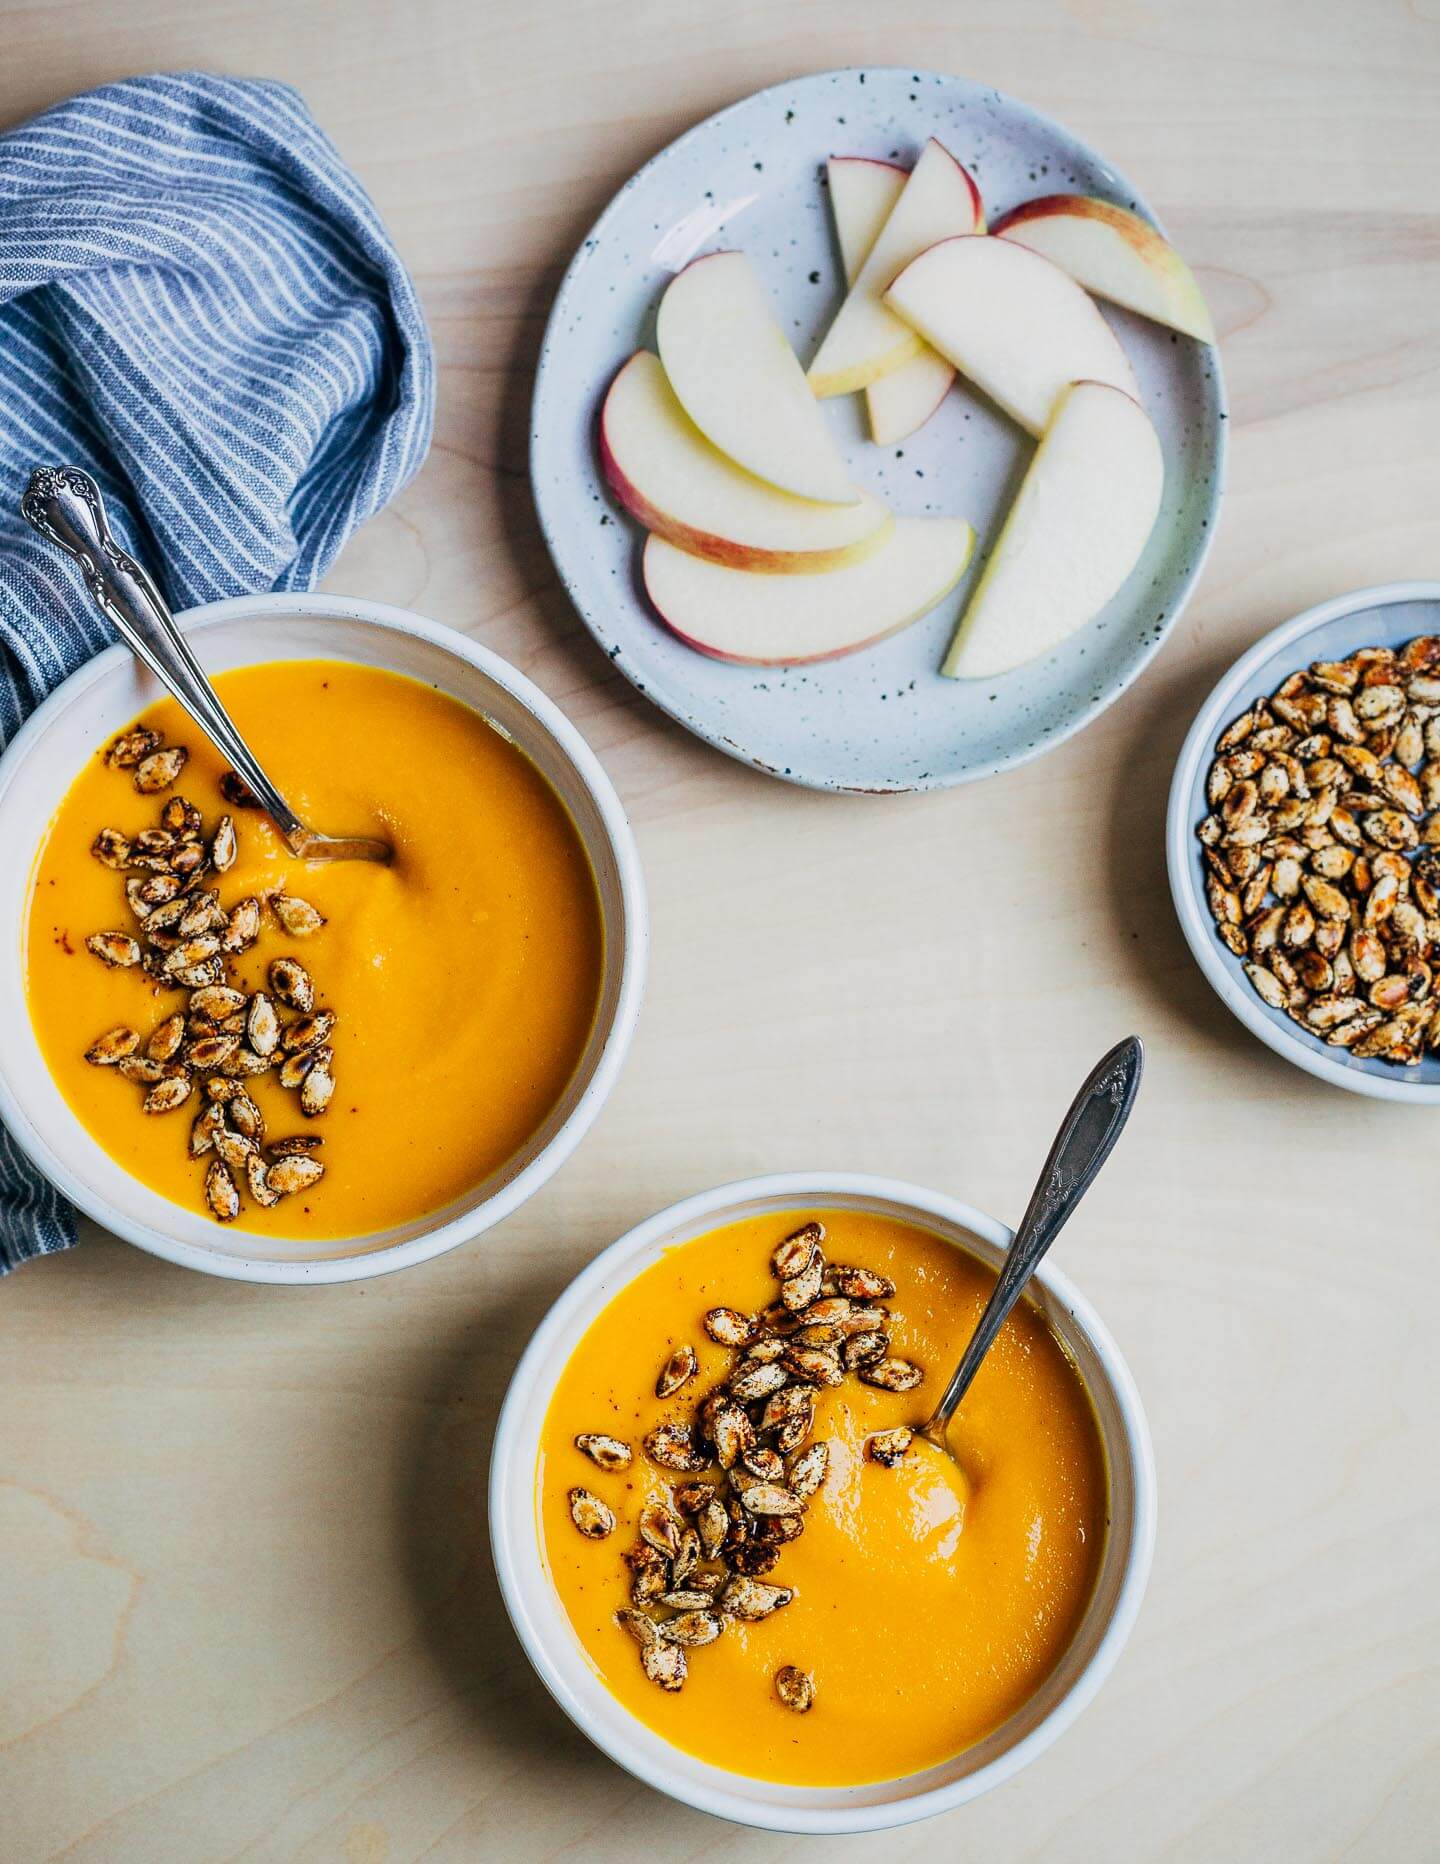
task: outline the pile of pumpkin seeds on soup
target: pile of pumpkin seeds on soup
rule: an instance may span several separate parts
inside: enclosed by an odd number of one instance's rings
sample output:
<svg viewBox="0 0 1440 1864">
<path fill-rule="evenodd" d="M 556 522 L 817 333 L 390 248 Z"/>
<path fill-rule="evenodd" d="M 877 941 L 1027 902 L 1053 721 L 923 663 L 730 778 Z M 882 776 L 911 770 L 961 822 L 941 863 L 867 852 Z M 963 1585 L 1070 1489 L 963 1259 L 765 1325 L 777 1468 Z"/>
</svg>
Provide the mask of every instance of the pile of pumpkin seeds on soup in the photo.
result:
<svg viewBox="0 0 1440 1864">
<path fill-rule="evenodd" d="M 615 1618 L 636 1640 L 645 1675 L 664 1690 L 679 1691 L 688 1676 L 688 1653 L 718 1640 L 729 1622 L 764 1620 L 793 1601 L 794 1590 L 771 1579 L 787 1544 L 802 1535 L 806 1510 L 826 1480 L 831 1452 L 826 1441 L 811 1441 L 818 1394 L 853 1377 L 885 1391 L 910 1392 L 923 1382 L 921 1368 L 890 1353 L 892 1280 L 870 1269 L 827 1263 L 824 1224 L 812 1219 L 779 1243 L 770 1262 L 779 1285 L 777 1301 L 754 1315 L 718 1306 L 702 1317 L 705 1334 L 734 1353 L 721 1380 L 687 1406 L 688 1414 L 657 1426 L 643 1438 L 643 1453 L 654 1466 L 682 1478 L 671 1486 L 671 1502 L 651 1501 L 639 1512 L 639 1540 L 621 1556 L 629 1575 L 630 1602 Z M 581 1535 L 603 1541 L 617 1529 L 615 1512 L 586 1486 L 569 1490 L 570 1516 Z M 606 1433 L 586 1432 L 574 1442 L 599 1470 L 613 1475 L 631 1468 L 632 1445 Z M 687 1391 L 699 1370 L 694 1346 L 682 1343 L 662 1365 L 654 1391 L 663 1400 Z M 815 1703 L 812 1674 L 788 1663 L 774 1673 L 774 1689 L 784 1706 L 803 1714 Z M 914 1433 L 896 1428 L 872 1435 L 865 1447 L 870 1460 L 894 1468 L 904 1459 Z"/>
<path fill-rule="evenodd" d="M 1294 672 L 1269 699 L 1260 699 L 1221 733 L 1207 783 L 1208 813 L 1198 830 L 1207 866 L 1207 898 L 1218 933 L 1264 1001 L 1312 1034 L 1363 1058 L 1410 1066 L 1440 1047 L 1440 1003 L 1432 988 L 1440 958 L 1440 636 L 1424 636 L 1398 650 L 1377 646 Z"/>
<path fill-rule="evenodd" d="M 235 820 L 227 813 L 208 829 L 197 806 L 175 793 L 162 804 L 157 824 L 130 836 L 111 826 L 100 829 L 90 852 L 105 866 L 123 875 L 130 927 L 93 933 L 84 941 L 91 955 L 113 969 L 141 969 L 152 981 L 162 1015 L 148 1033 L 121 1025 L 97 1037 L 84 1058 L 141 1088 L 140 1112 L 151 1117 L 190 1110 L 189 1157 L 207 1162 L 203 1183 L 204 1208 L 221 1223 L 239 1216 L 243 1191 L 262 1209 L 315 1185 L 324 1174 L 319 1133 L 267 1139 L 266 1122 L 247 1085 L 267 1075 L 295 1094 L 300 1114 L 309 1122 L 325 1114 L 334 1093 L 333 1010 L 317 1005 L 314 981 L 300 959 L 285 953 L 269 962 L 266 989 L 238 988 L 234 965 L 262 937 L 267 910 L 289 938 L 306 938 L 326 923 L 316 908 L 294 895 L 247 896 L 225 906 L 215 884 L 236 862 L 239 844 Z M 157 732 L 135 726 L 110 745 L 104 757 L 113 768 L 130 771 L 136 791 L 148 796 L 172 789 L 188 760 L 184 746 L 164 746 Z M 221 791 L 239 806 L 253 800 L 231 772 Z"/>
</svg>

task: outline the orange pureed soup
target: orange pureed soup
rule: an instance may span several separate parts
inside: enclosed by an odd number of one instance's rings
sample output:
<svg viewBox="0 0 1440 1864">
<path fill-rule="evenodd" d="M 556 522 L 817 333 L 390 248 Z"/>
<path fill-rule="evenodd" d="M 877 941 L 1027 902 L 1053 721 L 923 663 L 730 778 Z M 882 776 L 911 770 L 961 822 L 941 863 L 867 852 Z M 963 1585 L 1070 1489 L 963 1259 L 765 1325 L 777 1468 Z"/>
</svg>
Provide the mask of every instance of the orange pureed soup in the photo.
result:
<svg viewBox="0 0 1440 1864">
<path fill-rule="evenodd" d="M 160 987 L 139 968 L 111 969 L 86 949 L 86 936 L 103 931 L 142 934 L 125 894 L 126 877 L 90 853 L 97 831 L 109 825 L 132 839 L 176 795 L 192 801 L 210 831 L 224 814 L 233 817 L 239 853 L 229 870 L 203 878 L 225 908 L 281 890 L 314 905 L 326 923 L 309 936 L 292 937 L 264 905 L 259 941 L 232 961 L 233 983 L 246 990 L 264 989 L 275 957 L 295 956 L 314 979 L 316 1006 L 334 1009 L 332 1102 L 320 1118 L 306 1119 L 272 1073 L 243 1082 L 265 1119 L 267 1136 L 322 1136 L 323 1180 L 265 1209 L 241 1190 L 237 1229 L 320 1238 L 355 1236 L 415 1218 L 471 1190 L 530 1140 L 562 1095 L 588 1040 L 599 997 L 604 934 L 595 880 L 575 826 L 549 783 L 521 751 L 466 705 L 403 675 L 348 663 L 311 661 L 262 664 L 219 675 L 214 683 L 244 736 L 302 818 L 332 833 L 381 834 L 395 846 L 394 864 L 297 862 L 264 815 L 222 796 L 223 763 L 172 700 L 157 702 L 139 720 L 190 754 L 176 783 L 159 794 L 137 794 L 131 769 L 111 767 L 99 745 L 61 803 L 37 855 L 25 953 L 31 1020 L 57 1084 L 93 1138 L 149 1187 L 196 1211 L 211 1156 L 191 1159 L 186 1140 L 206 1101 L 199 1079 L 187 1102 L 171 1113 L 142 1114 L 145 1088 L 82 1058 L 98 1035 L 120 1024 L 145 1035 L 187 1002 L 184 990 Z"/>
<path fill-rule="evenodd" d="M 589 1328 L 563 1372 L 546 1416 L 538 1472 L 538 1502 L 547 1566 L 589 1660 L 613 1694 L 646 1725 L 698 1758 L 747 1776 L 792 1785 L 857 1785 L 926 1769 L 985 1738 L 1028 1700 L 1063 1656 L 1089 1601 L 1105 1541 L 1109 1487 L 1098 1424 L 1077 1371 L 1036 1310 L 1023 1302 L 1001 1332 L 951 1430 L 965 1474 L 918 1440 L 892 1468 L 866 1454 L 872 1434 L 925 1419 L 995 1284 L 990 1269 L 921 1228 L 863 1213 L 830 1209 L 743 1220 L 676 1247 L 617 1296 Z M 804 1509 L 803 1527 L 761 1582 L 793 1591 L 793 1598 L 757 1622 L 728 1618 L 715 1641 L 687 1650 L 684 1684 L 672 1693 L 646 1677 L 636 1636 L 615 1615 L 634 1608 L 625 1553 L 636 1545 L 642 1507 L 675 1503 L 675 1488 L 716 1481 L 718 1468 L 690 1474 L 655 1466 L 642 1440 L 659 1425 L 689 1421 L 743 1353 L 707 1339 L 702 1317 L 719 1305 L 753 1316 L 777 1298 L 771 1251 L 810 1217 L 822 1220 L 829 1262 L 864 1266 L 892 1280 L 887 1354 L 921 1368 L 923 1381 L 908 1393 L 877 1389 L 853 1376 L 817 1391 L 810 1443 L 828 1445 L 828 1470 Z M 606 1504 L 617 1523 L 605 1538 L 586 1539 L 572 1519 L 570 1493 L 577 1485 Z M 607 1433 L 634 1450 L 628 1469 L 605 1471 L 575 1446 L 578 1433 Z M 657 1372 L 672 1352 L 689 1344 L 697 1353 L 697 1373 L 666 1401 L 653 1395 Z M 782 1704 L 775 1677 L 789 1666 L 813 1680 L 813 1705 L 801 1713 Z M 659 1623 L 672 1609 L 651 1600 L 642 1609 Z"/>
</svg>

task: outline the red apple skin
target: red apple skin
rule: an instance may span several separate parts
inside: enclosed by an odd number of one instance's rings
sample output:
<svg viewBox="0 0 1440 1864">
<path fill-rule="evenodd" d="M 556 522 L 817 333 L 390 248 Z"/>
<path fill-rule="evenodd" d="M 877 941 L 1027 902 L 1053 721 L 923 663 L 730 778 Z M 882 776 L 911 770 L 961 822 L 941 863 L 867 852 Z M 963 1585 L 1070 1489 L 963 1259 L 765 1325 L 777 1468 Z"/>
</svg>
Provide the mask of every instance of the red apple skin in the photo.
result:
<svg viewBox="0 0 1440 1864">
<path fill-rule="evenodd" d="M 661 608 L 646 580 L 646 595 L 659 620 L 685 646 L 707 657 L 728 665 L 775 667 L 811 665 L 842 658 L 872 646 L 911 625 L 917 617 L 913 617 L 894 626 L 830 652 L 791 658 L 752 658 L 724 653 L 705 642 L 689 635 L 671 621 Z"/>
<path fill-rule="evenodd" d="M 952 159 L 960 170 L 969 188 L 972 198 L 975 233 L 982 233 L 987 230 L 983 202 L 978 186 L 967 167 L 952 155 Z"/>
<path fill-rule="evenodd" d="M 689 636 L 671 622 L 650 596 L 651 604 L 663 625 L 680 641 L 689 648 L 724 664 L 763 667 L 781 667 L 813 665 L 842 658 L 874 645 L 912 624 L 906 622 L 832 652 L 793 658 L 754 659 L 723 653 L 704 642 Z"/>
<path fill-rule="evenodd" d="M 902 163 L 884 158 L 875 158 L 852 155 L 830 156 L 829 161 L 861 164 L 892 169 L 896 172 L 907 175 L 910 171 Z"/>
<path fill-rule="evenodd" d="M 1157 245 L 1168 248 L 1168 243 L 1142 216 L 1132 215 L 1096 197 L 1062 194 L 1053 194 L 1025 202 L 1003 215 L 989 230 L 997 237 L 1009 229 L 1036 218 L 1047 218 L 1056 213 L 1101 220 L 1115 229 L 1136 250 L 1144 250 L 1148 240 L 1137 236 L 1141 228 Z"/>
<path fill-rule="evenodd" d="M 891 445 L 908 438 L 925 426 L 946 401 L 954 381 L 954 372 L 952 371 L 950 384 L 940 391 L 926 413 L 904 434 L 897 436 L 894 442 L 888 440 L 880 444 Z"/>
<path fill-rule="evenodd" d="M 817 573 L 839 568 L 859 560 L 883 542 L 890 528 L 888 519 L 862 540 L 834 549 L 810 552 L 787 552 L 746 545 L 681 523 L 648 502 L 621 469 L 606 439 L 604 406 L 598 424 L 598 450 L 603 473 L 618 502 L 639 524 L 689 553 L 732 568 L 775 574 Z"/>
<path fill-rule="evenodd" d="M 1135 306 L 1123 298 L 1116 301 L 1161 324 L 1213 345 L 1216 339 L 1211 316 L 1198 285 L 1185 262 L 1161 232 L 1137 212 L 1093 196 L 1054 194 L 1025 202 L 1002 217 L 990 231 L 999 237 L 1028 223 L 1061 217 L 1100 223 L 1117 234 L 1177 298 L 1168 316 L 1161 310 Z M 1094 295 L 1104 297 L 1104 291 L 1097 289 Z"/>
<path fill-rule="evenodd" d="M 970 172 L 948 147 L 941 144 L 942 149 L 962 175 L 969 189 L 972 199 L 972 209 L 976 232 L 985 230 L 983 202 L 978 186 Z M 873 166 L 889 168 L 907 176 L 912 170 L 903 163 L 884 158 L 853 156 L 831 156 L 834 161 L 865 163 Z"/>
</svg>

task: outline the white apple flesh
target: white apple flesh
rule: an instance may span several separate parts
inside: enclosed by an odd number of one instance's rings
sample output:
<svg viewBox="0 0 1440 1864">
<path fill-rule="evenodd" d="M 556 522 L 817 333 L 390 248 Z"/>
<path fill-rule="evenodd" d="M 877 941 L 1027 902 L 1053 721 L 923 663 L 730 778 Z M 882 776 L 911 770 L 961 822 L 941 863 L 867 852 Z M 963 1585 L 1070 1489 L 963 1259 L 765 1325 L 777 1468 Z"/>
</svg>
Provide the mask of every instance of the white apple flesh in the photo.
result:
<svg viewBox="0 0 1440 1864">
<path fill-rule="evenodd" d="M 837 446 L 811 394 L 804 375 L 750 265 L 741 252 L 722 252 L 695 259 L 670 282 L 659 305 L 656 334 L 660 357 L 672 389 L 691 420 L 717 448 L 745 470 L 798 497 L 842 505 L 855 504 L 857 496 Z"/>
<path fill-rule="evenodd" d="M 788 665 L 829 659 L 873 644 L 925 615 L 955 587 L 969 562 L 975 534 L 963 519 L 925 517 L 897 519 L 879 548 L 856 563 L 827 573 L 804 576 L 759 576 L 694 557 L 652 534 L 643 551 L 645 589 L 663 621 L 691 647 L 726 661 L 768 665 Z"/>
<path fill-rule="evenodd" d="M 910 172 L 893 161 L 863 157 L 831 157 L 826 164 L 827 183 L 834 225 L 847 287 L 852 285 L 906 184 Z"/>
<path fill-rule="evenodd" d="M 1134 374 L 1116 338 L 1089 297 L 1067 274 L 1048 260 L 1011 241 L 981 236 L 953 238 L 929 249 L 903 271 L 889 289 L 885 300 L 932 346 L 1024 428 L 1037 437 L 1045 432 L 1060 395 L 1072 381 L 1096 380 L 1138 397 Z"/>
<path fill-rule="evenodd" d="M 827 162 L 830 203 L 848 287 L 852 284 L 905 184 L 906 171 L 889 162 L 860 157 L 836 157 Z M 879 445 L 895 445 L 919 429 L 936 411 L 953 383 L 956 370 L 928 346 L 922 346 L 919 354 L 864 389 L 871 438 Z"/>
<path fill-rule="evenodd" d="M 926 249 L 956 234 L 974 234 L 983 224 L 979 193 L 965 169 L 938 141 L 929 140 L 861 266 L 809 369 L 808 379 L 817 398 L 857 391 L 903 365 L 921 351 L 917 334 L 883 302 L 884 291 L 897 274 Z"/>
<path fill-rule="evenodd" d="M 1159 511 L 1164 477 L 1162 451 L 1153 426 L 1137 402 L 1112 385 L 1081 381 L 1066 389 L 1011 507 L 941 669 L 949 678 L 993 679 L 1045 653 L 1094 618 L 1124 584 L 1140 558 Z"/>
<path fill-rule="evenodd" d="M 1051 260 L 1088 291 L 1207 344 L 1216 341 L 1209 310 L 1189 267 L 1159 231 L 1135 212 L 1094 197 L 1055 195 L 1028 202 L 1009 213 L 992 230 L 997 236 L 1021 245 Z"/>
<path fill-rule="evenodd" d="M 620 370 L 606 397 L 600 420 L 600 456 L 605 475 L 618 500 L 641 524 L 685 550 L 737 568 L 780 574 L 835 569 L 880 545 L 891 520 L 883 505 L 865 493 L 852 505 L 820 504 L 779 490 L 739 468 L 709 442 L 685 413 L 670 387 L 658 357 L 640 350 Z"/>
</svg>

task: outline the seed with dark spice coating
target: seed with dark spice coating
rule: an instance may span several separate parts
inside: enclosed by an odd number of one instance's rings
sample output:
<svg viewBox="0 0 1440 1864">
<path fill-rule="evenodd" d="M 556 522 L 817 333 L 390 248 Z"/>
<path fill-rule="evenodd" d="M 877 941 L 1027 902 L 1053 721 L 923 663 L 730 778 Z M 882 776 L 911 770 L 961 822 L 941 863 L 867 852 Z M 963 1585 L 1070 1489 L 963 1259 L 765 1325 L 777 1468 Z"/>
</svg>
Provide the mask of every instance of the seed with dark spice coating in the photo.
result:
<svg viewBox="0 0 1440 1864">
<path fill-rule="evenodd" d="M 263 1141 L 265 1134 L 265 1122 L 259 1106 L 248 1094 L 242 1091 L 228 1103 L 228 1120 L 241 1135 L 258 1145 Z"/>
<path fill-rule="evenodd" d="M 105 751 L 105 761 L 111 766 L 117 768 L 133 768 L 160 747 L 163 741 L 159 733 L 150 728 L 137 726 L 132 728 L 115 739 Z"/>
<path fill-rule="evenodd" d="M 809 1674 L 792 1665 L 786 1665 L 776 1672 L 775 1679 L 776 1694 L 781 1702 L 788 1708 L 797 1713 L 807 1713 L 813 1705 L 815 1694 L 813 1679 Z"/>
<path fill-rule="evenodd" d="M 84 1059 L 93 1065 L 102 1066 L 113 1066 L 136 1052 L 140 1042 L 138 1031 L 122 1026 L 113 1029 L 98 1037 L 85 1052 Z"/>
<path fill-rule="evenodd" d="M 307 1074 L 325 1051 L 321 1049 L 310 1049 L 288 1056 L 280 1066 L 279 1075 L 280 1086 L 289 1090 L 300 1089 Z"/>
<path fill-rule="evenodd" d="M 892 1392 L 908 1392 L 919 1386 L 923 1377 L 922 1369 L 900 1358 L 889 1358 L 861 1368 L 859 1375 L 862 1382 Z"/>
<path fill-rule="evenodd" d="M 310 1187 L 324 1175 L 325 1166 L 319 1159 L 303 1155 L 288 1155 L 280 1158 L 268 1168 L 267 1183 L 270 1189 L 281 1195 L 290 1195 Z"/>
<path fill-rule="evenodd" d="M 570 1517 L 582 1535 L 592 1539 L 603 1539 L 613 1532 L 616 1524 L 613 1512 L 602 1500 L 587 1489 L 576 1486 L 569 1491 Z"/>
<path fill-rule="evenodd" d="M 655 1395 L 661 1399 L 668 1398 L 695 1376 L 698 1363 L 694 1349 L 688 1344 L 682 1344 L 671 1353 L 660 1370 L 655 1386 Z"/>
<path fill-rule="evenodd" d="M 105 865 L 115 870 L 124 870 L 129 864 L 133 844 L 117 828 L 103 827 L 92 844 L 91 851 L 95 858 Z"/>
<path fill-rule="evenodd" d="M 272 896 L 270 903 L 273 911 L 287 934 L 296 937 L 306 937 L 312 935 L 323 927 L 326 921 L 315 907 L 303 899 L 282 893 Z"/>
<path fill-rule="evenodd" d="M 136 789 L 143 794 L 157 793 L 171 786 L 178 778 L 188 758 L 188 753 L 183 746 L 172 746 L 162 750 L 153 752 L 142 760 L 134 770 L 133 782 Z"/>
<path fill-rule="evenodd" d="M 237 772 L 228 769 L 220 778 L 219 787 L 222 797 L 234 807 L 246 809 L 256 809 L 260 807 L 259 799 Z"/>
<path fill-rule="evenodd" d="M 707 1335 L 716 1343 L 732 1347 L 739 1347 L 748 1343 L 753 1336 L 754 1328 L 753 1322 L 737 1310 L 729 1307 L 716 1307 L 705 1314 L 703 1323 Z"/>
<path fill-rule="evenodd" d="M 913 1441 L 913 1432 L 904 1426 L 875 1433 L 867 1440 L 866 1451 L 871 1460 L 890 1468 L 898 1467 L 903 1461 Z"/>
<path fill-rule="evenodd" d="M 250 948 L 259 938 L 262 924 L 259 902 L 255 897 L 248 897 L 238 902 L 230 913 L 226 931 L 223 937 L 223 948 L 227 953 L 238 954 Z"/>
<path fill-rule="evenodd" d="M 335 1084 L 330 1064 L 332 1051 L 322 1048 L 316 1052 L 315 1062 L 305 1075 L 300 1091 L 300 1110 L 306 1118 L 318 1117 L 326 1111 L 333 1096 Z"/>
<path fill-rule="evenodd" d="M 234 864 L 238 850 L 233 820 L 228 814 L 220 819 L 211 842 L 209 857 L 211 864 L 217 873 L 226 872 Z"/>
<path fill-rule="evenodd" d="M 246 1032 L 249 1045 L 258 1054 L 269 1056 L 273 1054 L 280 1039 L 280 1024 L 273 1005 L 266 992 L 256 992 L 250 999 L 247 1013 Z"/>
<path fill-rule="evenodd" d="M 322 1009 L 311 1014 L 296 1018 L 280 1032 L 280 1042 L 285 1052 L 292 1053 L 312 1048 L 316 1044 L 327 1040 L 334 1028 L 338 1019 L 332 1010 Z"/>
<path fill-rule="evenodd" d="M 612 1474 L 628 1468 L 632 1461 L 633 1453 L 629 1445 L 621 1440 L 603 1433 L 580 1433 L 575 1438 L 575 1445 L 600 1468 Z"/>
<path fill-rule="evenodd" d="M 271 1208 L 280 1201 L 280 1194 L 271 1188 L 268 1181 L 268 1168 L 262 1154 L 257 1150 L 252 1152 L 246 1162 L 247 1185 L 253 1201 L 262 1208 Z"/>
<path fill-rule="evenodd" d="M 772 1271 L 782 1281 L 792 1279 L 808 1269 L 817 1254 L 824 1237 L 823 1226 L 816 1221 L 806 1224 L 782 1241 L 773 1252 L 771 1262 Z"/>
<path fill-rule="evenodd" d="M 285 1004 L 303 1013 L 309 1013 L 314 1007 L 314 984 L 305 968 L 293 957 L 281 956 L 271 962 L 268 975 L 272 992 Z"/>
<path fill-rule="evenodd" d="M 212 1160 L 206 1172 L 204 1184 L 205 1201 L 211 1215 L 221 1222 L 229 1222 L 239 1215 L 240 1203 L 239 1193 L 227 1166 L 217 1157 Z"/>
<path fill-rule="evenodd" d="M 142 1111 L 148 1115 L 160 1115 L 176 1110 L 188 1099 L 192 1090 L 192 1083 L 188 1076 L 176 1076 L 162 1081 L 151 1089 L 142 1103 Z"/>
<path fill-rule="evenodd" d="M 294 1156 L 308 1155 L 323 1147 L 324 1141 L 322 1136 L 306 1134 L 280 1138 L 273 1141 L 269 1149 L 273 1158 L 279 1159 Z"/>
<path fill-rule="evenodd" d="M 137 941 L 125 934 L 117 932 L 91 934 L 85 941 L 87 950 L 111 968 L 127 968 L 137 965 L 141 958 L 141 950 Z"/>
</svg>

